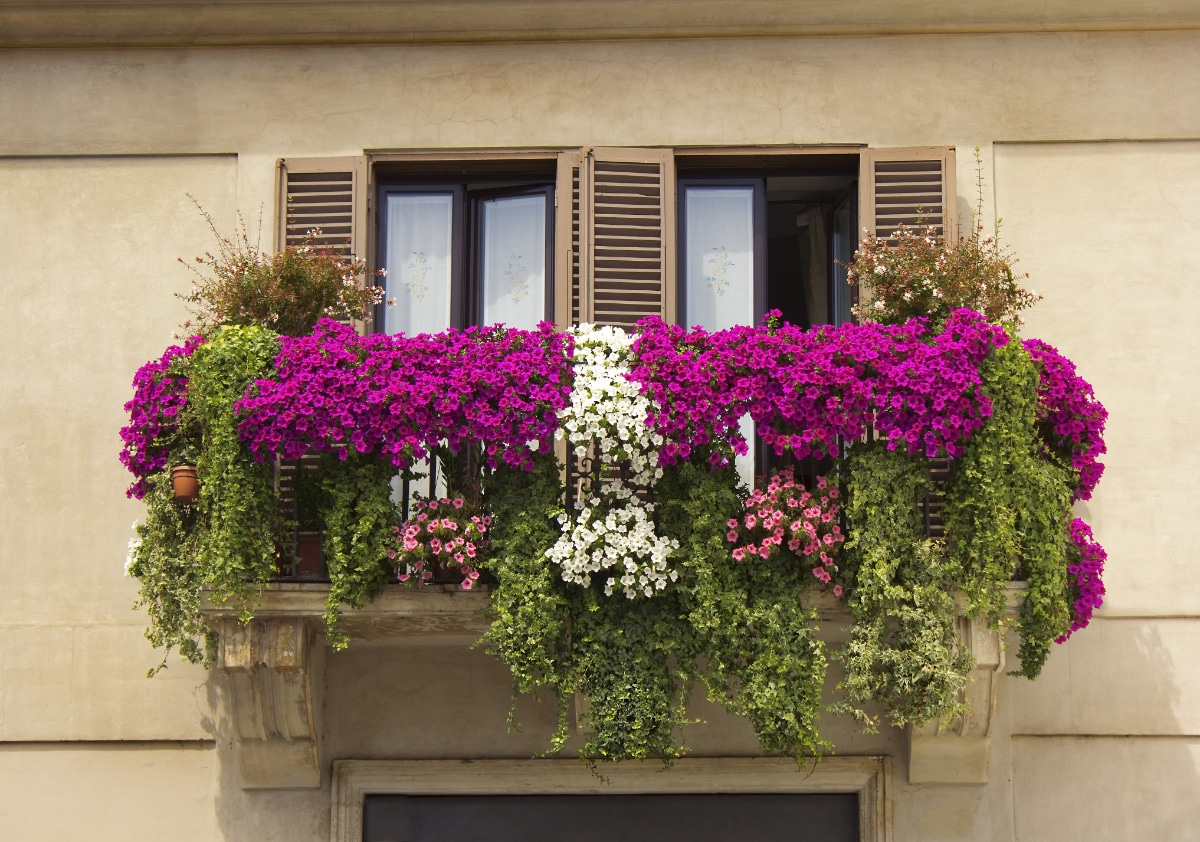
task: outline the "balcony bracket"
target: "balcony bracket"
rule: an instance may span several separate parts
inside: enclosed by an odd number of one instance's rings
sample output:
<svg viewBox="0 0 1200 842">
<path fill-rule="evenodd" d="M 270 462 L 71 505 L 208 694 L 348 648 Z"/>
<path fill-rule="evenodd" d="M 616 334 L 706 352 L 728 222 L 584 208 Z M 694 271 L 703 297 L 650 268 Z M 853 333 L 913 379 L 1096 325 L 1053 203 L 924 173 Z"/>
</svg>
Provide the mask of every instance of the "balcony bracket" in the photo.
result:
<svg viewBox="0 0 1200 842">
<path fill-rule="evenodd" d="M 228 679 L 230 720 L 244 789 L 319 788 L 322 783 L 319 738 L 321 702 L 315 689 L 323 686 L 324 644 L 313 645 L 317 636 L 311 619 L 296 617 L 271 617 L 256 619 L 243 626 L 236 618 L 219 619 L 220 644 L 218 666 Z"/>
<path fill-rule="evenodd" d="M 1003 674 L 1004 652 L 999 632 L 989 627 L 987 619 L 959 616 L 957 623 L 958 643 L 972 654 L 976 666 L 968 675 L 962 698 L 969 710 L 965 715 L 949 723 L 931 722 L 920 728 L 910 727 L 909 782 L 921 784 L 987 784 L 992 729 L 995 712 L 997 686 Z"/>
</svg>

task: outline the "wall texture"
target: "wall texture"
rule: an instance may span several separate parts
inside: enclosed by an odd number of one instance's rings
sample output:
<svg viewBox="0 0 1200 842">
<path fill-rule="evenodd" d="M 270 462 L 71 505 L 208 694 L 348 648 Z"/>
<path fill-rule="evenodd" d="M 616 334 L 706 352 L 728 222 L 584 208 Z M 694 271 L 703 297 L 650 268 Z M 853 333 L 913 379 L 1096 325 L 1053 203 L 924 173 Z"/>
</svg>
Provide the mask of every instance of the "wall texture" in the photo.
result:
<svg viewBox="0 0 1200 842">
<path fill-rule="evenodd" d="M 952 144 L 957 146 L 960 208 L 975 204 L 973 147 L 980 146 L 985 178 L 984 218 L 1004 217 L 1002 233 L 1044 297 L 1025 333 L 1045 338 L 1074 359 L 1110 410 L 1108 472 L 1095 498 L 1080 509 L 1109 551 L 1108 598 L 1100 620 L 1055 653 L 1037 684 L 1009 678 L 1001 686 L 990 784 L 980 787 L 912 786 L 904 779 L 904 735 L 856 736 L 846 724 L 833 725 L 840 752 L 893 755 L 896 840 L 1184 839 L 1200 817 L 1193 793 L 1200 788 L 1200 597 L 1188 576 L 1198 548 L 1188 526 L 1197 498 L 1189 424 L 1200 409 L 1191 374 L 1199 346 L 1189 322 L 1200 268 L 1200 31 L 732 39 L 553 44 L 0 51 L 0 311 L 8 317 L 0 338 L 0 775 L 0 821 L 16 839 L 64 839 L 101 820 L 96 839 L 322 839 L 328 835 L 329 791 L 242 792 L 223 725 L 220 682 L 177 662 L 151 681 L 142 676 L 160 657 L 141 638 L 144 616 L 129 610 L 137 589 L 120 567 L 138 505 L 124 499 L 117 433 L 133 370 L 162 349 L 184 313 L 172 293 L 187 287 L 188 272 L 175 261 L 210 249 L 211 237 L 189 193 L 229 232 L 240 207 L 254 231 L 260 206 L 271 230 L 275 158 L 429 148 L 845 143 L 878 146 Z M 552 716 L 546 706 L 522 702 L 523 734 L 504 730 L 509 693 L 504 669 L 476 650 L 370 646 L 329 657 L 324 722 L 330 757 L 526 757 L 541 747 Z M 715 713 L 690 736 L 697 753 L 712 756 L 753 753 L 748 727 Z M 1130 829 L 1136 806 L 1156 824 Z"/>
</svg>

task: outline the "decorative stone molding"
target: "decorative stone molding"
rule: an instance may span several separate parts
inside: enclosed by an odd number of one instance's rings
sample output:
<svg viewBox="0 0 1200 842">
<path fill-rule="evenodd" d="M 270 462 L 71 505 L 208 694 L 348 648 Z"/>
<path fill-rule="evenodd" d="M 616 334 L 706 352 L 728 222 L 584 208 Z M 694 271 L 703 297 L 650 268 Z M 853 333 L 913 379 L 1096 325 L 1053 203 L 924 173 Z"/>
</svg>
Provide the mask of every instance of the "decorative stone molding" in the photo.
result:
<svg viewBox="0 0 1200 842">
<path fill-rule="evenodd" d="M 968 708 L 967 714 L 950 723 L 931 722 L 922 728 L 909 728 L 909 783 L 964 784 L 987 784 L 997 685 L 1003 674 L 1005 659 L 1001 632 L 990 628 L 986 619 L 958 617 L 957 633 L 960 646 L 973 656 L 975 666 L 968 676 L 962 697 Z M 1006 614 L 1015 617 L 1025 596 L 1024 583 L 1014 583 L 1009 587 Z"/>
<path fill-rule="evenodd" d="M 257 618 L 245 626 L 235 619 L 224 619 L 218 624 L 221 637 L 218 666 L 228 679 L 231 718 L 243 787 L 250 789 L 275 788 L 319 788 L 322 780 L 319 753 L 320 725 L 319 721 L 320 701 L 314 690 L 312 662 L 314 657 L 314 634 L 309 622 L 303 618 Z"/>
<path fill-rule="evenodd" d="M 334 762 L 330 842 L 356 842 L 362 839 L 363 802 L 367 794 L 435 795 L 448 793 L 477 795 L 532 794 L 823 793 L 857 793 L 859 802 L 859 829 L 861 842 L 888 842 L 892 839 L 891 798 L 891 771 L 889 758 L 876 756 L 834 756 L 800 767 L 791 758 L 682 758 L 666 769 L 660 760 L 632 761 L 605 765 L 603 778 L 576 759 L 496 760 L 343 760 Z"/>
<path fill-rule="evenodd" d="M 278 2 L 215 3 L 204 0 L 164 0 L 158 3 L 132 0 L 39 0 L 0 0 L 0 47 L 159 47 L 198 46 L 403 44 L 607 40 L 780 36 L 876 36 L 880 35 L 1197 29 L 1200 17 L 1194 0 L 1165 0 L 1136 4 L 1114 0 L 982 0 L 957 4 L 953 10 L 922 0 L 895 0 L 889 3 L 846 3 L 841 0 L 807 0 L 801 3 L 772 0 L 692 0 L 688 15 L 680 15 L 678 4 L 661 0 L 580 0 L 532 3 L 526 0 L 289 0 Z"/>
<path fill-rule="evenodd" d="M 323 614 L 328 585 L 273 584 L 266 588 L 251 623 L 241 624 L 236 607 L 207 603 L 203 610 L 220 635 L 217 669 L 228 679 L 228 716 L 244 789 L 320 788 L 321 784 L 321 713 L 325 655 Z M 488 625 L 478 614 L 488 601 L 486 593 L 440 592 L 414 592 L 393 587 L 363 609 L 345 611 L 343 629 L 356 644 L 382 640 L 427 644 L 468 644 L 476 641 Z"/>
</svg>

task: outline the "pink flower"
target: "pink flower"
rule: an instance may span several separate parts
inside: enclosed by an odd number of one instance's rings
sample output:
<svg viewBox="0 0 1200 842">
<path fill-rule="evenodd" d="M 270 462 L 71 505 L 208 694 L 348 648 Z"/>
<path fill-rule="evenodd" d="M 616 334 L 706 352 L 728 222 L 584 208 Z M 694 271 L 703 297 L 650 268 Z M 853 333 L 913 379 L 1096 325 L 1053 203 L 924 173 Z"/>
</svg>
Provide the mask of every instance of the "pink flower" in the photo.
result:
<svg viewBox="0 0 1200 842">
<path fill-rule="evenodd" d="M 835 596 L 840 597 L 843 595 L 843 589 L 841 585 L 835 585 L 833 589 Z"/>
<path fill-rule="evenodd" d="M 455 509 L 462 510 L 464 503 L 464 499 L 460 497 L 453 499 L 452 503 Z"/>
</svg>

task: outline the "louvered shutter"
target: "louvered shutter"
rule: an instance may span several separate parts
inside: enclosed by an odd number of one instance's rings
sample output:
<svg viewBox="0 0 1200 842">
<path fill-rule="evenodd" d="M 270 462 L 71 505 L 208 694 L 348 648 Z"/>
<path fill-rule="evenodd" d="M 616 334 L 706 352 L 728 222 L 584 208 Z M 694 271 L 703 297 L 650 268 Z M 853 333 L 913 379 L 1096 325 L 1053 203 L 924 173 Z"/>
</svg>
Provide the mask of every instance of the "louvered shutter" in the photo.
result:
<svg viewBox="0 0 1200 842">
<path fill-rule="evenodd" d="M 582 154 L 578 151 L 563 152 L 558 155 L 555 200 L 555 309 L 555 322 L 562 329 L 581 322 L 581 220 L 582 206 L 580 200 Z"/>
<path fill-rule="evenodd" d="M 320 229 L 319 244 L 329 246 L 347 256 L 366 257 L 367 165 L 365 155 L 335 158 L 300 158 L 280 159 L 278 163 L 279 199 L 277 249 L 304 244 L 309 230 Z"/>
<path fill-rule="evenodd" d="M 651 314 L 675 321 L 675 260 L 674 247 L 675 183 L 672 151 L 663 149 L 598 148 L 560 156 L 558 189 L 559 201 L 558 231 L 559 243 L 557 312 L 559 319 L 631 328 L 639 319 Z"/>
<path fill-rule="evenodd" d="M 932 225 L 939 233 L 950 239 L 957 237 L 955 154 L 954 147 L 914 147 L 864 150 L 860 158 L 860 202 L 862 227 L 883 239 L 889 239 L 901 223 L 910 227 Z"/>
</svg>

